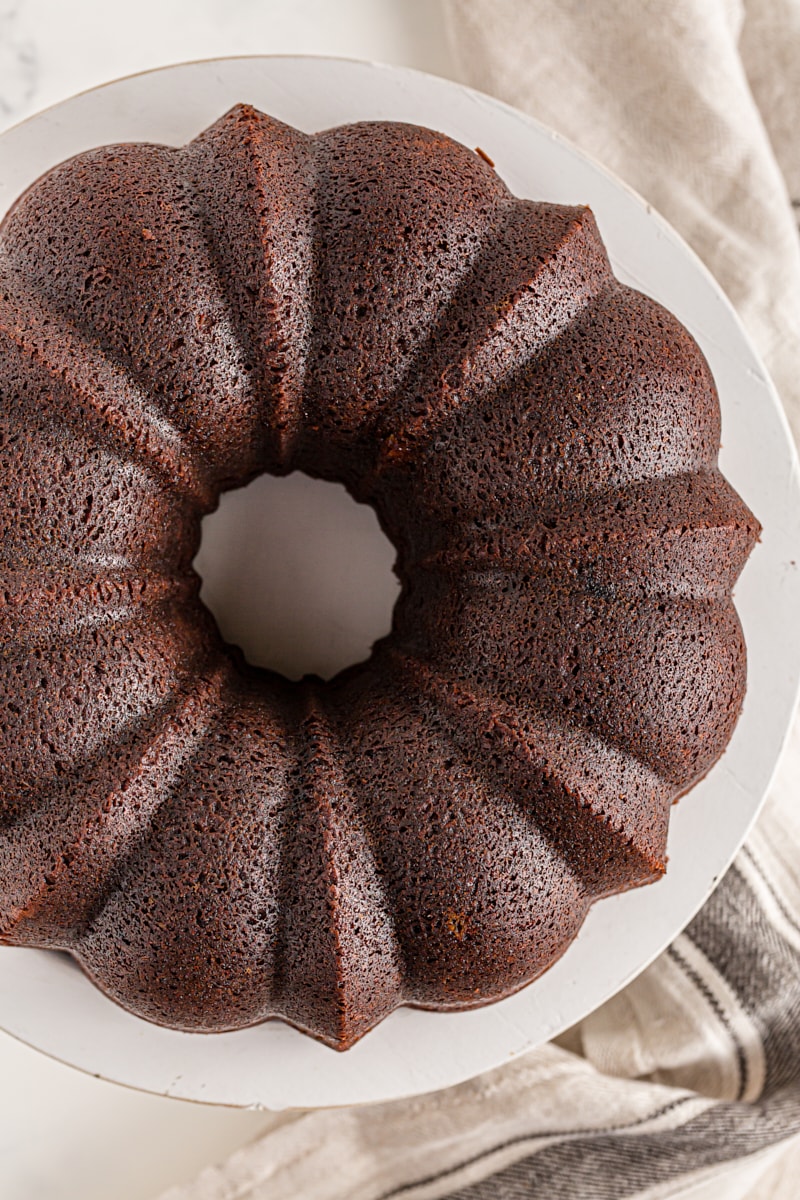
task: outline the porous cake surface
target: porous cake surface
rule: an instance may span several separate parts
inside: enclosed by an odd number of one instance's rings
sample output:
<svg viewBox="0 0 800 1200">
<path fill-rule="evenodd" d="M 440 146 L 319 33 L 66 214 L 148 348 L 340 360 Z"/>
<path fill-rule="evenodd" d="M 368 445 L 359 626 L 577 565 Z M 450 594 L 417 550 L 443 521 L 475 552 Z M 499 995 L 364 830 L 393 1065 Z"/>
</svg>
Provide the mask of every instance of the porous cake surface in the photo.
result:
<svg viewBox="0 0 800 1200">
<path fill-rule="evenodd" d="M 436 132 L 401 124 L 363 122 L 308 137 L 247 106 L 238 106 L 185 148 L 125 144 L 86 152 L 51 171 L 18 201 L 0 231 L 0 941 L 69 951 L 107 994 L 143 1018 L 185 1030 L 229 1030 L 277 1016 L 343 1049 L 401 1004 L 450 1009 L 485 1003 L 523 986 L 565 950 L 596 898 L 656 879 L 664 871 L 669 805 L 709 770 L 729 741 L 745 691 L 745 647 L 730 592 L 760 527 L 718 471 L 719 401 L 704 356 L 674 316 L 614 278 L 590 210 L 515 199 L 485 159 Z M 326 682 L 310 677 L 296 683 L 250 665 L 220 638 L 192 568 L 203 516 L 257 473 L 297 471 L 340 482 L 374 508 L 395 549 L 402 588 L 390 633 L 362 663 Z"/>
</svg>

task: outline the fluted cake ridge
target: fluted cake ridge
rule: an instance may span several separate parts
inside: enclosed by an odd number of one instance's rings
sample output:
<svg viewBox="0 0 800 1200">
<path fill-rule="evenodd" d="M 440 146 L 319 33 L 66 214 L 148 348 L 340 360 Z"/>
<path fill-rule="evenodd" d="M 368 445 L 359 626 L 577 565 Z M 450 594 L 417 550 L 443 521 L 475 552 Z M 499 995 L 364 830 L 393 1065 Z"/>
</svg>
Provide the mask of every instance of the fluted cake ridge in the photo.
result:
<svg viewBox="0 0 800 1200">
<path fill-rule="evenodd" d="M 0 230 L 0 942 L 68 950 L 106 994 L 146 1019 L 188 1030 L 229 1030 L 278 1016 L 338 1048 L 346 1048 L 400 1004 L 459 1009 L 508 995 L 543 971 L 569 946 L 593 901 L 663 874 L 670 805 L 709 770 L 729 742 L 744 696 L 747 654 L 730 592 L 759 533 L 759 524 L 717 469 L 721 420 L 714 381 L 695 341 L 666 309 L 615 280 L 591 210 L 515 199 L 485 159 L 439 133 L 402 123 L 364 122 L 308 136 L 241 104 L 184 148 L 129 144 L 88 151 L 53 169 L 18 200 Z M 192 570 L 203 520 L 224 491 L 267 471 L 336 480 L 373 507 L 396 549 L 401 591 L 390 632 L 368 658 L 325 683 L 253 668 L 221 639 Z"/>
</svg>

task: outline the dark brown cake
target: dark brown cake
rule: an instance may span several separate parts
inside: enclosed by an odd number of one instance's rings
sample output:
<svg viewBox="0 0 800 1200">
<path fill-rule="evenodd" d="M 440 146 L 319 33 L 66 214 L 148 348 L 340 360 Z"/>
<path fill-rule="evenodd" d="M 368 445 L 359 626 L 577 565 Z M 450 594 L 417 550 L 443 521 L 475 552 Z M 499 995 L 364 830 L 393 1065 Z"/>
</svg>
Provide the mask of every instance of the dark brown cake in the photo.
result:
<svg viewBox="0 0 800 1200">
<path fill-rule="evenodd" d="M 570 944 L 595 898 L 656 879 L 664 869 L 669 804 L 709 770 L 730 739 L 745 689 L 745 649 L 730 590 L 758 534 L 758 523 L 717 471 L 720 407 L 705 360 L 686 330 L 660 306 L 614 280 L 590 210 L 516 200 L 483 158 L 437 133 L 403 124 L 361 123 L 309 137 L 241 105 L 184 149 L 129 144 L 87 152 L 53 170 L 20 200 L 0 231 L 0 936 L 5 943 L 67 949 L 107 994 L 145 1018 L 184 1030 L 227 1030 L 277 1016 L 342 1049 L 400 1004 L 461 1008 L 504 996 L 542 972 Z M 391 633 L 365 662 L 324 683 L 312 677 L 296 684 L 248 665 L 220 639 L 192 569 L 203 515 L 258 473 L 298 471 L 341 482 L 374 508 L 397 551 L 402 592 Z"/>
</svg>

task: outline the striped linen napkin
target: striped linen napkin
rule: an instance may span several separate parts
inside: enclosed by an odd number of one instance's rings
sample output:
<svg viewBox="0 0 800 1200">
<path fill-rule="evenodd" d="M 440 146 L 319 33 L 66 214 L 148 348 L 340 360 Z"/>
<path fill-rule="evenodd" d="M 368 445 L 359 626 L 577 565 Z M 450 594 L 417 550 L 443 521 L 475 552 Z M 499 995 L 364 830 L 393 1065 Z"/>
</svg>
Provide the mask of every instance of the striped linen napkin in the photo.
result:
<svg viewBox="0 0 800 1200">
<path fill-rule="evenodd" d="M 691 1197 L 696 1200 L 795 1200 L 800 1194 L 800 917 L 800 732 L 796 728 L 763 815 L 748 843 L 710 901 L 676 942 L 631 985 L 555 1043 L 463 1085 L 433 1095 L 372 1107 L 280 1114 L 257 1141 L 185 1187 L 172 1188 L 161 1200 L 422 1200 L 445 1196 L 455 1200 L 607 1200 Z M 773 373 L 795 433 L 800 433 L 800 243 L 794 218 L 800 208 L 800 0 L 442 0 L 463 80 L 535 115 L 583 147 L 633 185 L 684 234 L 731 296 Z"/>
</svg>

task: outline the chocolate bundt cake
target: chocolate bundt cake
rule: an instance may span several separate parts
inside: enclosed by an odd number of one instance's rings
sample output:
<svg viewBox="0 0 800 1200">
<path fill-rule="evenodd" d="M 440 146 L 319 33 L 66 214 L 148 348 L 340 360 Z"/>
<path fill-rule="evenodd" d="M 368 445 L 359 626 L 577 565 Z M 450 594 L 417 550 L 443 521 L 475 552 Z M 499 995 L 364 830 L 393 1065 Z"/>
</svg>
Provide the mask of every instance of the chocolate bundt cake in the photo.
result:
<svg viewBox="0 0 800 1200">
<path fill-rule="evenodd" d="M 547 968 L 575 936 L 593 900 L 662 875 L 670 804 L 709 770 L 729 741 L 745 690 L 745 648 L 730 592 L 760 527 L 717 469 L 720 418 L 716 390 L 701 351 L 674 316 L 614 278 L 590 210 L 515 199 L 482 156 L 426 128 L 367 122 L 308 136 L 241 105 L 184 148 L 123 144 L 84 153 L 49 172 L 17 202 L 0 231 L 0 941 L 69 951 L 106 994 L 143 1018 L 184 1030 L 228 1030 L 278 1016 L 339 1049 L 349 1046 L 400 1004 L 459 1009 L 508 995 Z M 312 676 L 297 683 L 250 665 L 221 639 L 192 569 L 203 516 L 256 474 L 300 472 L 341 483 L 375 510 L 396 551 L 401 590 L 390 634 L 361 662 L 326 683 Z"/>
</svg>

